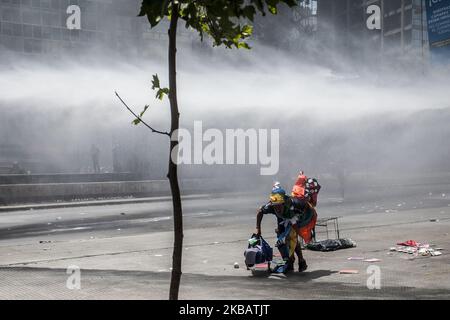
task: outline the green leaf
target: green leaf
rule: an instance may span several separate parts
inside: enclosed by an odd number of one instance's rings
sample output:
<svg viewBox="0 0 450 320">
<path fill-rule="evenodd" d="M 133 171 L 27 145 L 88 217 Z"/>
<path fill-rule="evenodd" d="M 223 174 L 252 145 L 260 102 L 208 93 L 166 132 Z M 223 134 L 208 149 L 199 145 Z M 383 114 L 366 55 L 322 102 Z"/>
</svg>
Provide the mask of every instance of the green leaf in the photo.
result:
<svg viewBox="0 0 450 320">
<path fill-rule="evenodd" d="M 164 97 L 164 95 L 168 95 L 169 93 L 169 89 L 167 88 L 160 88 L 157 92 L 156 97 L 157 99 L 162 100 Z"/>
<path fill-rule="evenodd" d="M 277 7 L 275 6 L 270 6 L 269 4 L 268 9 L 270 13 L 275 15 L 276 13 L 277 15 Z"/>
<path fill-rule="evenodd" d="M 228 48 L 241 48 L 250 49 L 250 46 L 244 41 L 248 38 L 252 36 L 253 28 L 249 25 L 240 26 L 253 22 L 256 14 L 266 15 L 266 10 L 273 14 L 279 14 L 278 5 L 286 5 L 290 7 L 296 6 L 300 2 L 306 0 L 142 0 L 142 5 L 140 15 L 146 15 L 148 18 L 152 27 L 159 23 L 159 21 L 165 17 L 170 18 L 173 10 L 177 7 L 179 8 L 179 18 L 185 22 L 185 27 L 197 31 L 201 41 L 205 33 L 213 39 L 213 46 L 224 46 Z M 154 78 L 153 89 L 161 89 L 158 81 Z M 165 93 L 164 91 L 158 91 L 157 98 L 161 100 Z"/>
<path fill-rule="evenodd" d="M 253 31 L 253 27 L 249 25 L 244 25 L 242 29 L 241 34 L 246 37 L 248 37 L 252 35 Z"/>
<path fill-rule="evenodd" d="M 248 44 L 244 42 L 240 42 L 238 45 L 238 49 L 242 49 L 241 48 L 250 50 L 251 48 Z"/>
<path fill-rule="evenodd" d="M 154 76 L 153 74 L 152 86 L 152 90 L 155 90 L 153 89 L 158 88 L 159 90 L 160 86 L 160 82 L 157 74 L 155 74 Z"/>
<path fill-rule="evenodd" d="M 143 108 L 145 109 L 140 113 L 139 117 L 142 118 L 142 117 L 146 111 L 149 107 L 149 105 L 147 105 Z"/>
</svg>

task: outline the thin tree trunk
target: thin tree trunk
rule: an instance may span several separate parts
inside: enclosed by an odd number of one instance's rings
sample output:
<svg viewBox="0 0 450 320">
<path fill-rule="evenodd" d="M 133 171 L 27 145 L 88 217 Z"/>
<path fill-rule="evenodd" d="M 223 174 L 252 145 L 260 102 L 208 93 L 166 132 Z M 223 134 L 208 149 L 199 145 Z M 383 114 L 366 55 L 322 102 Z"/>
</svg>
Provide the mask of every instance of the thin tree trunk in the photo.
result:
<svg viewBox="0 0 450 320">
<path fill-rule="evenodd" d="M 179 290 L 181 275 L 183 236 L 183 218 L 179 184 L 178 183 L 177 167 L 176 160 L 172 157 L 177 157 L 176 152 L 172 152 L 178 146 L 178 137 L 170 142 L 169 164 L 168 177 L 171 189 L 173 206 L 174 228 L 174 244 L 171 279 L 169 297 L 170 300 L 178 300 Z M 176 72 L 176 37 L 178 17 L 178 6 L 174 5 L 170 23 L 169 34 L 169 95 L 171 114 L 171 137 L 175 130 L 179 129 L 179 113 L 177 101 Z"/>
</svg>

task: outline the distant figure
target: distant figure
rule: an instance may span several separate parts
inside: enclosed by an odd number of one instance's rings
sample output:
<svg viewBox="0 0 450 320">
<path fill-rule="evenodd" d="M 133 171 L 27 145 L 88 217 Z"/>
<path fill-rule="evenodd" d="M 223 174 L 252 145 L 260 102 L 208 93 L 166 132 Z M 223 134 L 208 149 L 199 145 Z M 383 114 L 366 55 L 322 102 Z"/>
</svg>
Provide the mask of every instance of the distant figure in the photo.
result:
<svg viewBox="0 0 450 320">
<path fill-rule="evenodd" d="M 94 173 L 100 173 L 100 168 L 99 161 L 100 151 L 98 147 L 96 145 L 92 144 L 91 149 L 91 154 L 93 163 L 93 167 Z"/>
<path fill-rule="evenodd" d="M 114 173 L 118 173 L 122 172 L 122 170 L 119 159 L 119 145 L 117 144 L 115 144 L 112 150 L 113 164 L 113 171 Z"/>
<path fill-rule="evenodd" d="M 11 169 L 11 174 L 26 174 L 26 171 L 19 165 L 17 161 L 14 161 L 13 165 Z"/>
</svg>

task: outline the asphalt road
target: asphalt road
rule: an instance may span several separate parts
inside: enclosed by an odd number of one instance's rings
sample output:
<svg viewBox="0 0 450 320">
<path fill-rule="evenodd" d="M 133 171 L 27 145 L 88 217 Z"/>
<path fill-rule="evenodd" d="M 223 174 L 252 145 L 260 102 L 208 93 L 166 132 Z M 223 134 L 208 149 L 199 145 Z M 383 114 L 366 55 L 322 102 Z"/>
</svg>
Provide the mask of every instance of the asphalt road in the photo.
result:
<svg viewBox="0 0 450 320">
<path fill-rule="evenodd" d="M 305 251 L 309 267 L 305 273 L 296 273 L 286 276 L 253 275 L 243 267 L 243 253 L 248 237 L 254 230 L 256 208 L 266 201 L 266 195 L 213 195 L 197 199 L 187 199 L 183 202 L 185 235 L 183 262 L 183 274 L 180 298 L 185 299 L 432 299 L 440 298 L 450 299 L 450 256 L 446 250 L 450 250 L 450 197 L 446 189 L 434 193 L 379 200 L 344 202 L 337 198 L 321 197 L 318 209 L 320 217 L 340 216 L 341 236 L 353 238 L 359 245 L 355 248 L 327 253 Z M 168 295 L 173 237 L 172 228 L 171 203 L 166 200 L 147 203 L 18 211 L 0 213 L 0 299 L 166 299 Z M 389 253 L 389 247 L 409 239 L 429 242 L 444 248 L 442 256 L 410 258 L 407 254 Z M 351 257 L 379 258 L 382 271 L 382 290 L 367 290 L 366 263 L 347 260 Z M 66 288 L 66 268 L 73 264 L 82 269 L 82 289 L 74 291 Z M 273 243 L 274 218 L 268 217 L 263 220 L 263 234 Z M 356 269 L 360 273 L 353 275 L 339 274 L 340 269 Z M 239 269 L 234 268 L 235 261 L 241 265 Z M 325 237 L 321 230 L 318 237 Z"/>
<path fill-rule="evenodd" d="M 114 205 L 91 206 L 17 211 L 7 212 L 0 212 L 0 242 L 44 241 L 84 239 L 143 234 L 173 230 L 172 209 L 170 201 L 165 200 L 148 203 L 134 203 Z M 256 209 L 267 201 L 266 196 L 225 194 L 221 195 L 208 195 L 204 197 L 195 199 L 187 199 L 183 201 L 184 229 L 218 227 L 222 226 L 245 225 L 249 227 L 249 233 L 253 232 Z M 450 194 L 445 194 L 446 190 L 442 188 L 442 192 L 417 196 L 405 196 L 399 198 L 346 203 L 339 198 L 328 198 L 320 199 L 318 210 L 320 217 L 342 216 L 341 217 L 358 214 L 367 214 L 369 220 L 371 214 L 402 211 L 414 209 L 446 207 L 450 202 Z"/>
</svg>

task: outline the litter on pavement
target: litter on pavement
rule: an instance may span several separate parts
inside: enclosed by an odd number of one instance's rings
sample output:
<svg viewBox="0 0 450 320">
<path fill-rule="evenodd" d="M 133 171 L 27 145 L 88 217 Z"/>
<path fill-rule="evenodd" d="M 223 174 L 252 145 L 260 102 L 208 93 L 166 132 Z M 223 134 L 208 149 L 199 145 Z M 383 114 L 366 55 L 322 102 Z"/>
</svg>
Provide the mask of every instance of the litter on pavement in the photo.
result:
<svg viewBox="0 0 450 320">
<path fill-rule="evenodd" d="M 370 258 L 372 259 L 368 259 L 362 260 L 365 262 L 379 262 L 382 260 L 375 258 Z"/>
<path fill-rule="evenodd" d="M 415 256 L 413 257 L 422 256 L 437 256 L 442 255 L 442 252 L 438 250 L 443 250 L 443 248 L 432 248 L 433 245 L 428 244 L 424 243 L 420 243 L 413 240 L 408 240 L 408 241 L 397 243 L 398 247 L 391 247 L 389 251 L 394 252 L 406 253 Z"/>
<path fill-rule="evenodd" d="M 418 246 L 418 243 L 416 241 L 412 240 L 408 240 L 406 241 L 401 243 L 397 243 L 397 245 L 403 246 L 407 246 L 416 247 Z"/>
<path fill-rule="evenodd" d="M 343 269 L 345 270 L 340 270 L 339 273 L 342 274 L 358 274 L 359 272 L 358 270 L 348 269 Z"/>
</svg>

